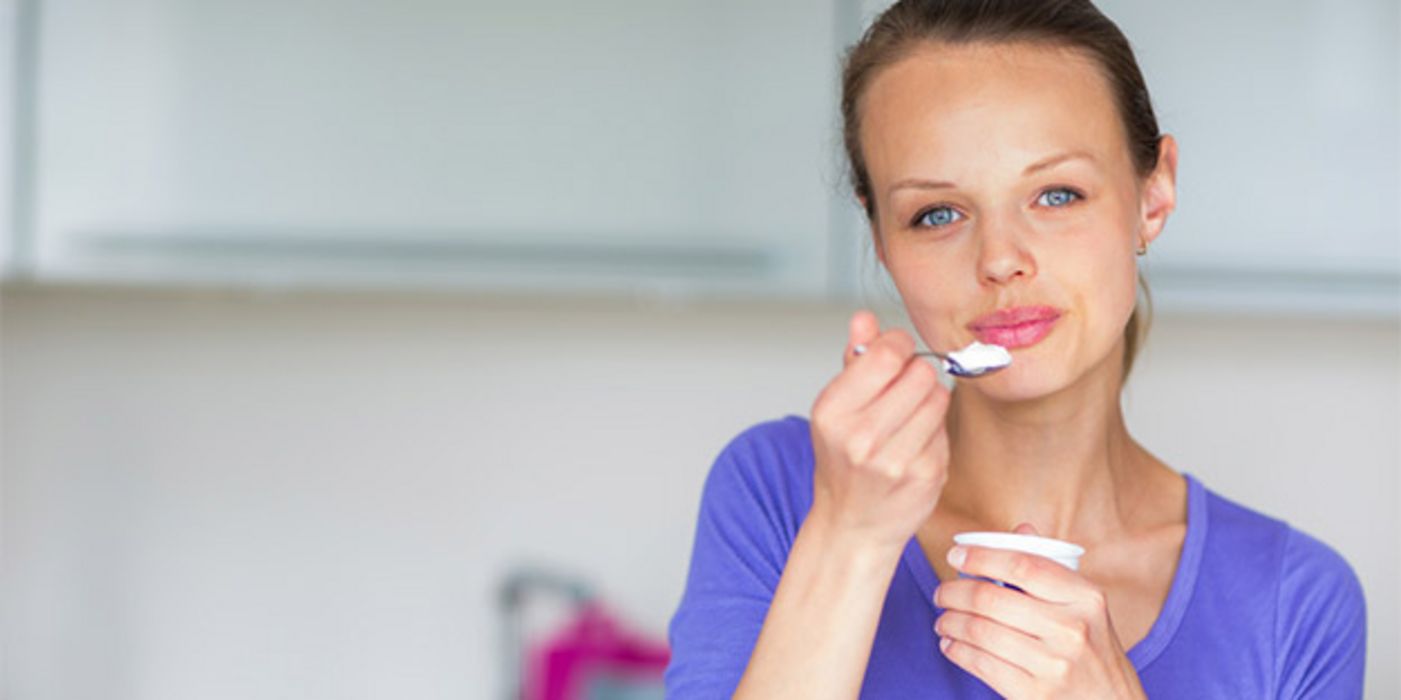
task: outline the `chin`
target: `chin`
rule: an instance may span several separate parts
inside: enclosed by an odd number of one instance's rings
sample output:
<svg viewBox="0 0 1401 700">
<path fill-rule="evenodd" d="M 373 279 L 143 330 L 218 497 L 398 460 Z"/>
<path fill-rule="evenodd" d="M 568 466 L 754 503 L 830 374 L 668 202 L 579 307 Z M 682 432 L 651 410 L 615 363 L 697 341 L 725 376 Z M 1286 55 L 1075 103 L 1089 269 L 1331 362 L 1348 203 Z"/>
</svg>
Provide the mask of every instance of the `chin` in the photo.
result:
<svg viewBox="0 0 1401 700">
<path fill-rule="evenodd" d="M 1010 368 L 974 379 L 957 379 L 958 385 L 999 402 L 1011 403 L 1030 402 L 1065 391 L 1086 377 L 1087 372 L 1071 363 L 1049 363 L 1048 358 L 1039 353 L 1020 353 L 1014 349 Z"/>
<path fill-rule="evenodd" d="M 978 378 L 956 380 L 959 384 L 996 402 L 1011 403 L 1036 401 L 1074 389 L 1085 389 L 1095 393 L 1121 378 L 1122 366 L 1118 360 L 1123 354 L 1122 341 L 1111 344 L 1087 358 L 1083 353 L 1061 348 L 1045 352 L 1032 352 L 1033 348 L 1013 351 L 1013 361 L 1010 366 L 993 374 Z"/>
<path fill-rule="evenodd" d="M 1069 377 L 1063 376 L 1061 371 L 1049 371 L 1044 367 L 1037 368 L 1033 363 L 1025 362 L 1019 363 L 1015 355 L 1012 365 L 996 373 L 975 379 L 957 379 L 958 384 L 961 388 L 979 393 L 994 401 L 1012 403 L 1038 400 L 1059 392 L 1067 388 L 1072 382 Z"/>
</svg>

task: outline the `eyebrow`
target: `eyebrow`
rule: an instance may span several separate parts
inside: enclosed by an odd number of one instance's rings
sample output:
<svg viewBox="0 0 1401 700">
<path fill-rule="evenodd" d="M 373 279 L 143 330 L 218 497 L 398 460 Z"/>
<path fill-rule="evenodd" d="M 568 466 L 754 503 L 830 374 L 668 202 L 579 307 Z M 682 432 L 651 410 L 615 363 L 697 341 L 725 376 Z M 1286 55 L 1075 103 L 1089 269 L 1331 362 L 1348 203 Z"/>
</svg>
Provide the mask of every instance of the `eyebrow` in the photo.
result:
<svg viewBox="0 0 1401 700">
<path fill-rule="evenodd" d="M 1090 153 L 1083 151 L 1073 151 L 1052 156 L 1029 166 L 1022 172 L 1022 178 L 1072 159 L 1084 159 L 1094 162 L 1098 162 Z M 919 178 L 907 178 L 896 183 L 890 188 L 889 192 L 910 188 L 919 189 L 942 189 L 957 187 L 954 183 L 946 181 L 938 181 Z"/>
</svg>

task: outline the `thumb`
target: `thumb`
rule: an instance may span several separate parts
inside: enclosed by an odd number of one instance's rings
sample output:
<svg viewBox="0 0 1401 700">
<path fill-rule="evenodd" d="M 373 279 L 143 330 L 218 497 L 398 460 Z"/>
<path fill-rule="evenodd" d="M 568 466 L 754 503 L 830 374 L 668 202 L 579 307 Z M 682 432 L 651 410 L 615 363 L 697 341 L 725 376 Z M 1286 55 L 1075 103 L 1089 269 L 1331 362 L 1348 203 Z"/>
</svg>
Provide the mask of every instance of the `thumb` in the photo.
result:
<svg viewBox="0 0 1401 700">
<path fill-rule="evenodd" d="M 870 310 L 862 309 L 853 314 L 849 323 L 849 340 L 844 356 L 844 366 L 849 364 L 856 356 L 854 352 L 855 346 L 859 344 L 868 345 L 879 336 L 879 320 Z"/>
<path fill-rule="evenodd" d="M 1039 535 L 1039 533 L 1035 527 L 1029 522 L 1022 522 L 1014 528 L 1013 532 L 1016 534 Z"/>
</svg>

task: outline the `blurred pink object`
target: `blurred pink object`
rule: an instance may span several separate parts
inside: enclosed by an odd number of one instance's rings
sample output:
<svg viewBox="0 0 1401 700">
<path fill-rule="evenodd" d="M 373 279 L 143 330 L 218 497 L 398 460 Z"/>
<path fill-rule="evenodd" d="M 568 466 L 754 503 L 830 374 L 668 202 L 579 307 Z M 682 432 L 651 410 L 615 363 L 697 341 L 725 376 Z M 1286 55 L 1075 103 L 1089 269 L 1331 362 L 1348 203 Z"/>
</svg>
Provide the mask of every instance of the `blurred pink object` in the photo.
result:
<svg viewBox="0 0 1401 700">
<path fill-rule="evenodd" d="M 580 606 L 575 618 L 560 631 L 532 647 L 528 655 L 523 700 L 591 700 L 596 696 L 588 690 L 597 683 L 620 683 L 655 684 L 659 689 L 669 658 L 669 647 L 629 631 L 597 601 L 590 601 Z"/>
</svg>

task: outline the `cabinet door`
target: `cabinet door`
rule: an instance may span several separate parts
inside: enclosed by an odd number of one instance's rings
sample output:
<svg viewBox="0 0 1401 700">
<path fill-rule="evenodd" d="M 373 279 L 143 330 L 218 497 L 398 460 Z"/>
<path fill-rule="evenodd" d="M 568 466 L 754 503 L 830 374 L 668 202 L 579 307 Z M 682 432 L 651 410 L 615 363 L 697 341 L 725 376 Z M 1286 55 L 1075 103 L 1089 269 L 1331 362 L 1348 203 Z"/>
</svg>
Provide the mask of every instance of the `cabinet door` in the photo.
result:
<svg viewBox="0 0 1401 700">
<path fill-rule="evenodd" d="M 1100 5 L 1117 20 L 1133 42 L 1155 100 L 1161 128 L 1179 139 L 1178 209 L 1150 256 L 1148 269 L 1170 304 L 1211 307 L 1215 298 L 1244 309 L 1396 312 L 1401 249 L 1401 20 L 1395 0 L 1289 0 L 1189 1 L 1164 3 L 1106 0 Z"/>
<path fill-rule="evenodd" d="M 34 264 L 40 276 L 305 284 L 373 281 L 548 291 L 649 289 L 701 295 L 819 296 L 827 291 L 836 171 L 834 128 L 837 39 L 831 6 L 796 0 L 703 0 L 494 3 L 453 0 L 55 0 L 40 4 L 35 74 Z"/>
</svg>

